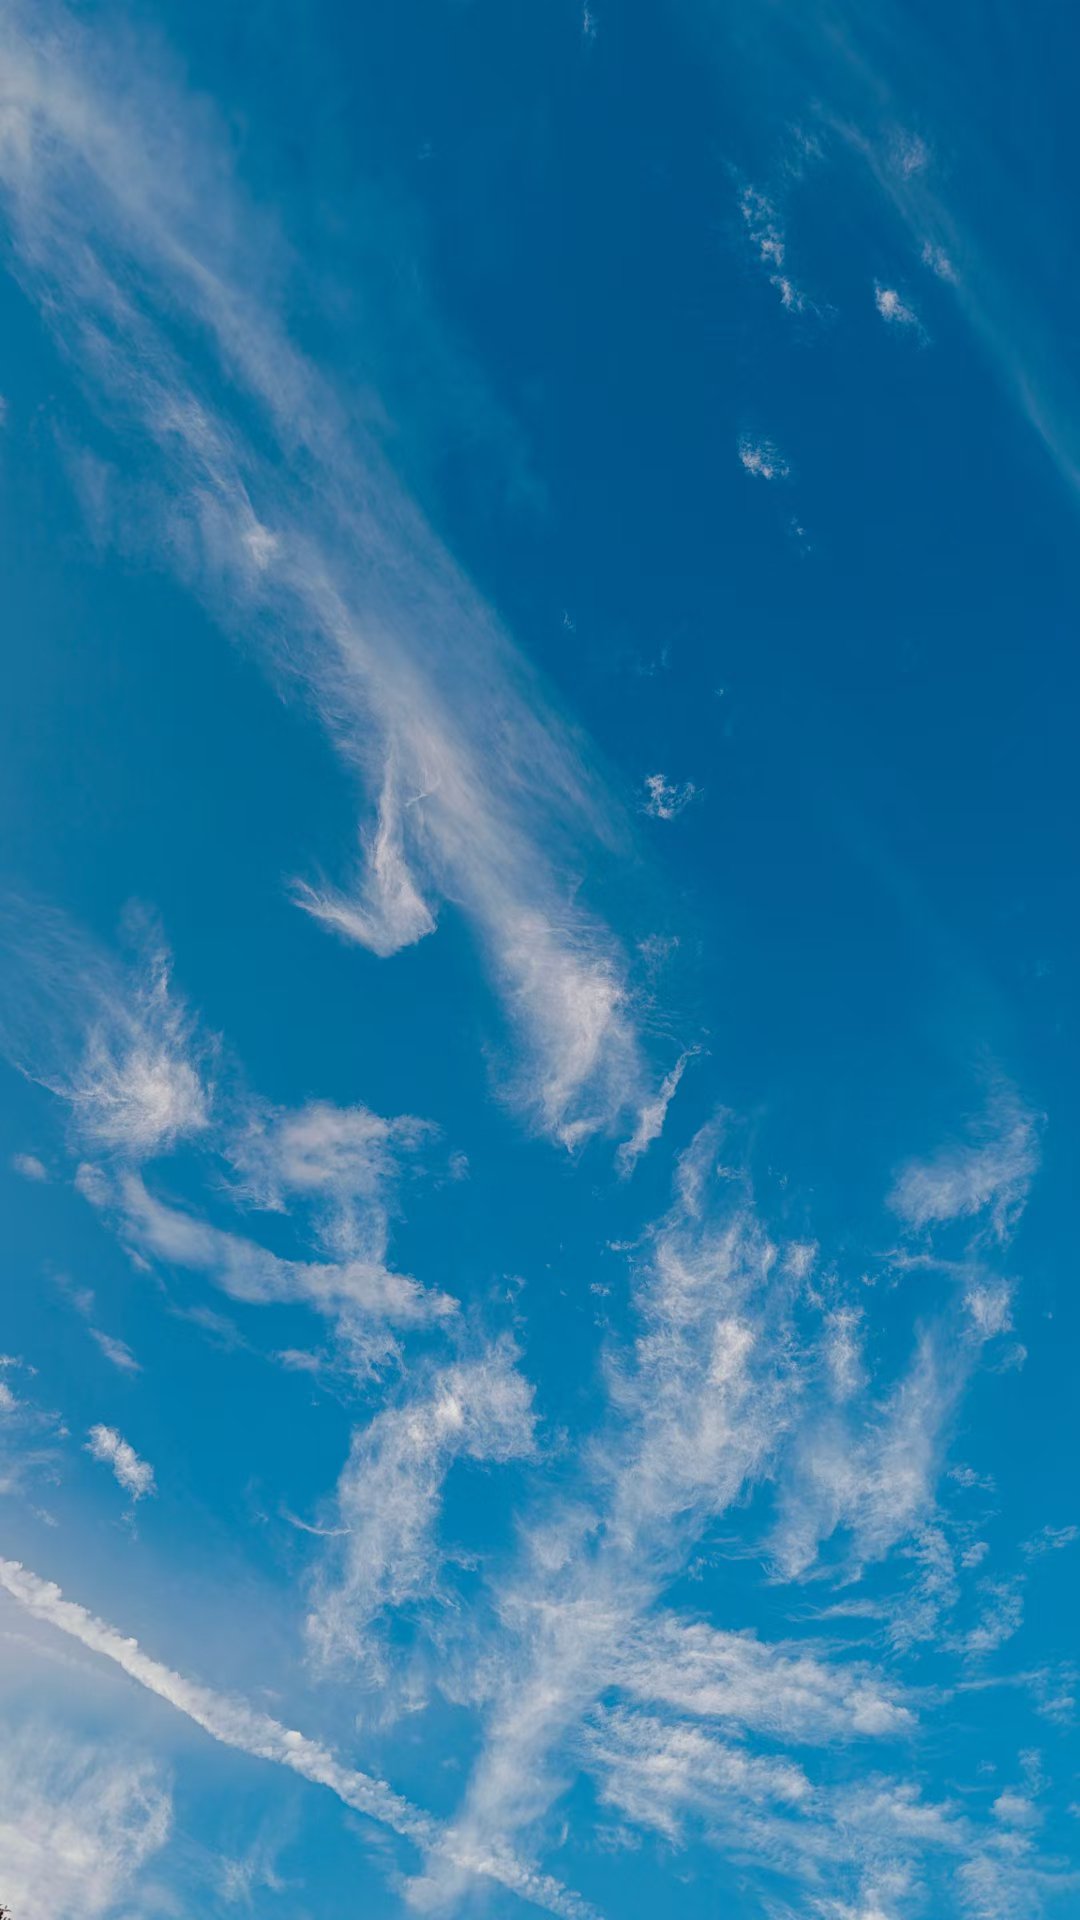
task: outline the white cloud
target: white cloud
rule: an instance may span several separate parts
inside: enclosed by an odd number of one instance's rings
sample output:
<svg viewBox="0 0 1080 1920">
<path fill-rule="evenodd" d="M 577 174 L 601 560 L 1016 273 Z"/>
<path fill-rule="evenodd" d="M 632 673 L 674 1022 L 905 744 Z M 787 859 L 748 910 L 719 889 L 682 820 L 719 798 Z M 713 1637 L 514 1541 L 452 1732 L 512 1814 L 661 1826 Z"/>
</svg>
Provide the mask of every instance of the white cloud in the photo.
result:
<svg viewBox="0 0 1080 1920">
<path fill-rule="evenodd" d="M 282 1212 L 296 1198 L 314 1207 L 321 1245 L 336 1258 L 383 1262 L 389 1239 L 389 1194 L 405 1160 L 435 1135 L 431 1124 L 405 1115 L 386 1120 L 362 1106 L 341 1108 L 320 1100 L 291 1111 L 270 1110 L 256 1105 L 249 1110 L 244 1128 L 229 1142 L 228 1155 L 241 1177 L 243 1196 L 258 1207 Z"/>
<path fill-rule="evenodd" d="M 95 1327 L 90 1327 L 90 1334 L 106 1359 L 119 1370 L 130 1373 L 141 1372 L 141 1365 L 126 1342 L 107 1334 Z"/>
<path fill-rule="evenodd" d="M 724 1632 L 705 1622 L 662 1613 L 645 1622 L 626 1648 L 616 1650 L 612 1680 L 625 1692 L 642 1701 L 724 1724 L 735 1734 L 748 1729 L 776 1739 L 821 1744 L 843 1737 L 895 1737 L 911 1731 L 915 1717 L 889 1682 L 862 1661 L 826 1661 L 812 1646 L 795 1642 L 769 1645 L 750 1632 Z"/>
<path fill-rule="evenodd" d="M 1007 1282 L 980 1279 L 969 1282 L 964 1295 L 965 1304 L 980 1338 L 990 1339 L 1011 1329 L 1012 1288 Z"/>
<path fill-rule="evenodd" d="M 862 1314 L 848 1306 L 833 1309 L 827 1316 L 825 1330 L 825 1357 L 832 1395 L 837 1402 L 846 1402 L 866 1384 L 866 1374 L 862 1359 Z"/>
<path fill-rule="evenodd" d="M 790 474 L 790 466 L 772 441 L 753 441 L 744 436 L 739 443 L 738 450 L 739 458 L 745 470 L 753 476 L 767 480 L 786 479 Z"/>
<path fill-rule="evenodd" d="M 782 1428 L 782 1339 L 770 1322 L 775 1251 L 757 1223 L 742 1185 L 717 1172 L 718 1130 L 705 1128 L 680 1160 L 675 1203 L 653 1234 L 635 1292 L 642 1331 L 626 1366 L 612 1371 L 612 1432 L 598 1445 L 592 1494 L 524 1530 L 521 1562 L 495 1596 L 505 1634 L 495 1687 L 489 1689 L 484 1739 L 455 1829 L 473 1850 L 503 1846 L 540 1817 L 559 1788 L 556 1755 L 615 1677 L 618 1656 L 708 1520 L 726 1509 L 769 1456 Z M 444 1861 L 412 1890 L 418 1904 L 452 1900 L 455 1885 Z"/>
<path fill-rule="evenodd" d="M 477 1360 L 443 1366 L 423 1389 L 412 1392 L 399 1407 L 386 1408 L 356 1435 L 337 1487 L 338 1531 L 343 1538 L 320 1577 L 307 1631 L 322 1660 L 349 1656 L 364 1663 L 371 1678 L 385 1673 L 382 1647 L 373 1628 L 384 1611 L 436 1593 L 441 1556 L 435 1535 L 445 1476 L 456 1458 L 496 1463 L 529 1457 L 533 1450 L 532 1388 L 517 1370 L 514 1348 L 502 1341 Z"/>
<path fill-rule="evenodd" d="M 116 1429 L 99 1424 L 90 1429 L 86 1449 L 94 1459 L 110 1467 L 119 1485 L 136 1500 L 156 1492 L 153 1468 L 138 1456 L 134 1450 Z"/>
<path fill-rule="evenodd" d="M 810 1784 L 801 1769 L 790 1761 L 747 1754 L 737 1746 L 722 1743 L 698 1726 L 666 1723 L 647 1715 L 614 1709 L 596 1713 L 585 1731 L 584 1746 L 588 1765 L 599 1776 L 602 1798 L 617 1807 L 637 1825 L 655 1828 L 671 1840 L 679 1839 L 684 1816 L 689 1812 L 708 1822 L 723 1819 L 737 1823 L 746 1808 L 766 1801 L 795 1805 L 810 1797 Z"/>
<path fill-rule="evenodd" d="M 994 1815 L 1003 1825 L 1015 1827 L 1030 1827 L 1038 1824 L 1043 1817 L 1031 1798 L 1006 1788 L 993 1802 L 992 1810 Z"/>
<path fill-rule="evenodd" d="M 172 1798 L 156 1767 L 129 1754 L 81 1745 L 42 1724 L 5 1729 L 0 1742 L 0 1893 L 18 1920 L 95 1920 L 118 1909 L 135 1895 L 140 1871 L 169 1838 Z"/>
<path fill-rule="evenodd" d="M 1070 1546 L 1080 1539 L 1080 1526 L 1071 1523 L 1064 1526 L 1056 1527 L 1047 1524 L 1039 1532 L 1023 1543 L 1022 1550 L 1027 1559 L 1037 1558 L 1049 1552 L 1061 1550 Z"/>
<path fill-rule="evenodd" d="M 435 917 L 420 892 L 405 853 L 405 810 L 390 767 L 384 777 L 376 827 L 361 834 L 361 858 L 352 885 L 346 893 L 297 881 L 293 892 L 299 905 L 334 931 L 385 959 L 435 931 Z"/>
<path fill-rule="evenodd" d="M 759 260 L 769 272 L 770 283 L 776 290 L 784 307 L 790 311 L 802 311 L 806 304 L 805 298 L 786 269 L 787 251 L 786 238 L 775 207 L 768 197 L 755 188 L 747 186 L 742 192 L 738 205 L 752 245 Z"/>
<path fill-rule="evenodd" d="M 27 1153 L 16 1153 L 11 1160 L 12 1169 L 26 1179 L 39 1184 L 48 1181 L 48 1172 L 42 1161 L 35 1156 Z"/>
<path fill-rule="evenodd" d="M 210 1049 L 199 1038 L 187 1009 L 171 988 L 171 958 L 151 928 L 137 930 L 142 952 L 126 973 L 55 912 L 26 902 L 6 901 L 0 937 L 6 973 L 0 1044 L 20 1070 L 68 1102 L 77 1136 L 96 1149 L 138 1159 L 171 1148 L 181 1139 L 204 1132 L 210 1121 L 210 1093 L 203 1076 Z"/>
<path fill-rule="evenodd" d="M 664 821 L 671 821 L 684 811 L 698 795 L 698 788 L 691 782 L 685 782 L 680 786 L 668 780 L 666 776 L 658 772 L 646 776 L 645 785 L 647 797 L 642 810 L 651 816 Z"/>
<path fill-rule="evenodd" d="M 460 1871 L 492 1878 L 526 1899 L 567 1920 L 588 1920 L 591 1911 L 583 1900 L 508 1853 L 477 1855 L 464 1848 L 453 1834 L 444 1834 L 430 1815 L 416 1808 L 375 1777 L 341 1765 L 325 1747 L 242 1702 L 182 1677 L 145 1653 L 134 1638 L 123 1635 L 62 1595 L 60 1589 L 16 1562 L 0 1558 L 0 1586 L 33 1617 L 74 1638 L 88 1650 L 108 1660 L 226 1746 L 282 1766 L 333 1793 L 346 1806 L 435 1852 L 444 1851 Z"/>
<path fill-rule="evenodd" d="M 950 1145 L 928 1161 L 913 1161 L 901 1170 L 888 1199 L 892 1208 L 909 1226 L 921 1229 L 987 1213 L 994 1236 L 1003 1241 L 1020 1216 L 1039 1163 L 1039 1121 L 1010 1090 L 1001 1090 L 992 1097 L 981 1120 L 972 1127 L 970 1140 Z"/>
<path fill-rule="evenodd" d="M 919 323 L 915 312 L 905 304 L 897 290 L 886 287 L 879 282 L 875 282 L 875 302 L 878 312 L 885 321 L 902 326 L 918 327 Z"/>
<path fill-rule="evenodd" d="M 958 277 L 955 267 L 949 255 L 941 245 L 928 241 L 923 244 L 920 257 L 923 263 L 939 278 L 951 284 L 956 284 Z"/>
<path fill-rule="evenodd" d="M 902 129 L 896 136 L 893 147 L 894 160 L 901 174 L 906 177 L 922 172 L 928 167 L 930 160 L 930 152 L 925 140 L 919 135 Z"/>
<path fill-rule="evenodd" d="M 804 1427 L 798 1431 L 782 1484 L 779 1517 L 772 1543 L 778 1565 L 787 1578 L 800 1577 L 814 1565 L 820 1544 L 841 1528 L 849 1529 L 855 1554 L 872 1560 L 881 1558 L 928 1510 L 944 1445 L 944 1428 L 965 1376 L 960 1360 L 951 1358 L 947 1336 L 941 1331 L 920 1336 L 911 1366 L 884 1404 L 854 1423 L 839 1410 L 831 1416 L 813 1404 Z"/>
<path fill-rule="evenodd" d="M 579 906 L 567 849 L 612 843 L 621 829 L 610 799 L 583 767 L 576 743 L 494 618 L 397 482 L 380 446 L 291 342 L 269 291 L 264 223 L 251 218 L 205 111 L 192 130 L 188 105 L 145 73 L 126 72 L 113 36 L 97 39 L 68 19 L 62 41 L 5 14 L 3 46 L 6 92 L 0 173 L 22 280 L 93 391 L 134 420 L 156 449 L 159 492 L 148 477 L 140 520 L 160 512 L 161 546 L 227 623 L 262 642 L 271 671 L 311 700 L 347 770 L 377 796 L 377 821 L 365 844 L 367 866 L 351 894 L 309 882 L 304 902 L 341 931 L 384 953 L 430 929 L 437 899 L 450 896 L 475 928 L 522 1058 L 515 1089 L 539 1126 L 569 1147 L 616 1124 L 638 1101 L 644 1071 L 623 953 L 609 931 Z M 236 407 L 210 401 L 183 350 L 194 336 L 218 356 Z M 140 1090 L 163 1133 L 181 1116 L 149 1070 Z"/>
<path fill-rule="evenodd" d="M 686 1050 L 664 1078 L 655 1096 L 642 1104 L 632 1136 L 619 1147 L 616 1158 L 619 1171 L 625 1175 L 630 1173 L 637 1161 L 661 1135 L 669 1106 L 677 1090 L 688 1062 L 698 1054 L 699 1048 L 693 1047 Z"/>
<path fill-rule="evenodd" d="M 1022 1623 L 1024 1608 L 1021 1584 L 1016 1581 L 988 1582 L 984 1589 L 985 1599 L 978 1622 L 963 1637 L 963 1650 L 969 1657 L 982 1658 L 994 1652 L 1017 1632 Z"/>
<path fill-rule="evenodd" d="M 256 1306 L 301 1301 L 332 1320 L 353 1364 L 362 1372 L 381 1365 L 397 1351 L 392 1330 L 443 1324 L 455 1315 L 458 1304 L 446 1294 L 426 1289 L 413 1278 L 390 1270 L 377 1254 L 322 1261 L 291 1260 L 278 1256 L 247 1237 L 221 1229 L 154 1198 L 138 1173 L 126 1172 L 114 1187 L 93 1190 L 93 1205 L 116 1205 L 123 1234 L 142 1254 L 171 1266 L 205 1273 L 230 1297 Z"/>
</svg>

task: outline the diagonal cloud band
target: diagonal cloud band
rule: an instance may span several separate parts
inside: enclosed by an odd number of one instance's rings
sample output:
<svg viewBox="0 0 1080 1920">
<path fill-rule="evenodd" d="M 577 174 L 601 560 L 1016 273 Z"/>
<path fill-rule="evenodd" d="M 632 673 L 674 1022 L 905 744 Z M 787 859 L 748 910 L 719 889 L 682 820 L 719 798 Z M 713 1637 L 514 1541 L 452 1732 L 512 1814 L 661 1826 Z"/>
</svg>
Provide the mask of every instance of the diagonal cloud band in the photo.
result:
<svg viewBox="0 0 1080 1920">
<path fill-rule="evenodd" d="M 76 1603 L 65 1599 L 59 1587 L 16 1562 L 0 1558 L 0 1585 L 28 1614 L 75 1639 L 88 1650 L 113 1662 L 145 1689 L 161 1698 L 223 1745 L 285 1767 L 313 1783 L 328 1788 L 345 1806 L 389 1828 L 425 1850 L 446 1856 L 457 1871 L 496 1880 L 523 1899 L 567 1920 L 588 1920 L 593 1910 L 578 1896 L 504 1852 L 468 1852 L 443 1833 L 436 1821 L 375 1777 L 341 1765 L 325 1747 L 246 1704 L 178 1674 L 145 1653 L 134 1638 L 123 1635 Z"/>
</svg>

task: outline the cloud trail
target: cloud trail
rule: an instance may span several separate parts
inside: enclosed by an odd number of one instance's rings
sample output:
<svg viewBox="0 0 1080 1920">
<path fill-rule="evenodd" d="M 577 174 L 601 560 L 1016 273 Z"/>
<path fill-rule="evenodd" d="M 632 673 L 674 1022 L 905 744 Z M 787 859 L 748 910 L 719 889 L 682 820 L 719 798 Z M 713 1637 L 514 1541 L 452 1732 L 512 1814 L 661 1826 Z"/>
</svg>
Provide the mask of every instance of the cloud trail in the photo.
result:
<svg viewBox="0 0 1080 1920">
<path fill-rule="evenodd" d="M 387 1827 L 419 1847 L 449 1852 L 458 1871 L 492 1878 L 527 1900 L 567 1920 L 587 1920 L 590 1910 L 586 1903 L 551 1879 L 503 1854 L 465 1851 L 445 1836 L 435 1821 L 375 1777 L 341 1765 L 325 1747 L 237 1700 L 179 1675 L 145 1653 L 134 1638 L 125 1637 L 19 1563 L 0 1558 L 0 1586 L 30 1615 L 76 1640 L 93 1653 L 110 1660 L 144 1688 L 158 1696 L 223 1745 L 281 1766 L 332 1792 L 344 1805 Z"/>
</svg>

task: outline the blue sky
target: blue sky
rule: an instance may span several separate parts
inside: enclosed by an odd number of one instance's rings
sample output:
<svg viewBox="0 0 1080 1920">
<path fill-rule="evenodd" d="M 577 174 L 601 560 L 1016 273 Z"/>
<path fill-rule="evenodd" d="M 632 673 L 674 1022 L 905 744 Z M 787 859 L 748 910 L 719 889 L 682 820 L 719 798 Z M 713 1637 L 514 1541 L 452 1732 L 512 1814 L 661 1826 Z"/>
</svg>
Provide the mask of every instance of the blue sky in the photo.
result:
<svg viewBox="0 0 1080 1920">
<path fill-rule="evenodd" d="M 0 505 L 5 694 L 0 707 L 0 1174 L 6 1227 L 0 1363 L 0 1896 L 18 1920 L 168 1920 L 172 1916 L 730 1916 L 732 1920 L 1024 1920 L 1080 1904 L 1074 1231 L 1077 1050 L 1075 534 L 1080 467 L 1072 82 L 1079 44 L 1066 10 L 751 0 L 745 6 L 488 3 L 35 6 L 0 11 Z"/>
</svg>

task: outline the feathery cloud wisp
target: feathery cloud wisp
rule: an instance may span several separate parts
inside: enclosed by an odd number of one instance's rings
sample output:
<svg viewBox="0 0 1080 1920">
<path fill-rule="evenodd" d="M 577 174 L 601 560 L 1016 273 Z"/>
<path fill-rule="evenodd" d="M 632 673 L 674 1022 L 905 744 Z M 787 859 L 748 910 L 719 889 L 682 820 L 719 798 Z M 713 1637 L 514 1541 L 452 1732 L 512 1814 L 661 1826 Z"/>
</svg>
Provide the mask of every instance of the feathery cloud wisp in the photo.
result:
<svg viewBox="0 0 1080 1920">
<path fill-rule="evenodd" d="M 141 1869 L 166 1844 L 171 1824 L 171 1796 L 158 1770 L 150 1762 L 71 1742 L 52 1728 L 32 1725 L 6 1730 L 0 1745 L 0 1867 L 3 1895 L 15 1915 L 33 1916 L 33 1920 L 69 1920 L 74 1913 L 92 1920 L 127 1907 Z"/>
<path fill-rule="evenodd" d="M 171 959 L 155 929 L 139 928 L 139 954 L 127 972 L 57 912 L 35 903 L 7 899 L 0 914 L 0 954 L 4 983 L 0 1031 L 0 1047 L 24 1074 L 66 1101 L 77 1137 L 97 1150 L 136 1160 L 173 1147 L 179 1140 L 204 1133 L 210 1122 L 211 1098 L 206 1072 L 212 1049 L 198 1034 L 186 1007 L 171 986 Z"/>
<path fill-rule="evenodd" d="M 890 1206 L 911 1227 L 921 1229 L 987 1214 L 996 1239 L 1005 1239 L 1023 1208 L 1039 1161 L 1039 1120 L 1007 1087 L 994 1094 L 980 1120 L 972 1127 L 970 1139 L 945 1148 L 929 1160 L 909 1162 L 899 1173 L 890 1196 Z"/>
<path fill-rule="evenodd" d="M 89 384 L 142 428 L 155 452 L 163 545 L 228 622 L 240 618 L 263 643 L 271 668 L 313 703 L 346 767 L 379 799 L 360 879 L 352 893 L 308 881 L 299 897 L 320 919 L 383 955 L 431 930 L 437 897 L 451 895 L 473 923 L 524 1057 L 516 1092 L 543 1129 L 569 1146 L 615 1126 L 638 1102 L 644 1073 L 623 955 L 609 931 L 578 907 L 559 876 L 571 847 L 618 837 L 613 807 L 584 769 L 575 743 L 493 617 L 398 484 L 377 444 L 291 342 L 270 298 L 255 233 L 205 119 L 189 141 L 185 104 L 139 73 L 118 79 L 115 42 L 98 44 L 68 16 L 48 39 L 6 14 L 0 179 L 22 280 Z M 143 1090 L 165 1132 L 183 1117 L 148 1081 Z M 259 434 L 246 430 L 249 408 L 259 415 Z"/>
<path fill-rule="evenodd" d="M 771 441 L 754 441 L 745 436 L 739 441 L 738 452 L 740 461 L 746 471 L 753 476 L 767 480 L 786 479 L 790 474 L 790 468 L 785 458 Z"/>
<path fill-rule="evenodd" d="M 665 821 L 673 820 L 687 808 L 698 795 L 698 790 L 692 781 L 679 785 L 671 781 L 660 771 L 647 776 L 645 781 L 646 795 L 643 811 L 654 818 Z"/>
<path fill-rule="evenodd" d="M 515 1349 L 503 1341 L 475 1360 L 444 1366 L 422 1389 L 414 1391 L 397 1407 L 386 1408 L 355 1436 L 337 1490 L 340 1541 L 318 1579 L 308 1636 L 323 1661 L 349 1656 L 363 1663 L 370 1677 L 378 1677 L 384 1666 L 375 1625 L 384 1610 L 430 1596 L 437 1587 L 440 1558 L 435 1531 L 444 1480 L 455 1458 L 494 1463 L 529 1457 L 533 1450 L 532 1388 L 517 1369 Z"/>
</svg>

